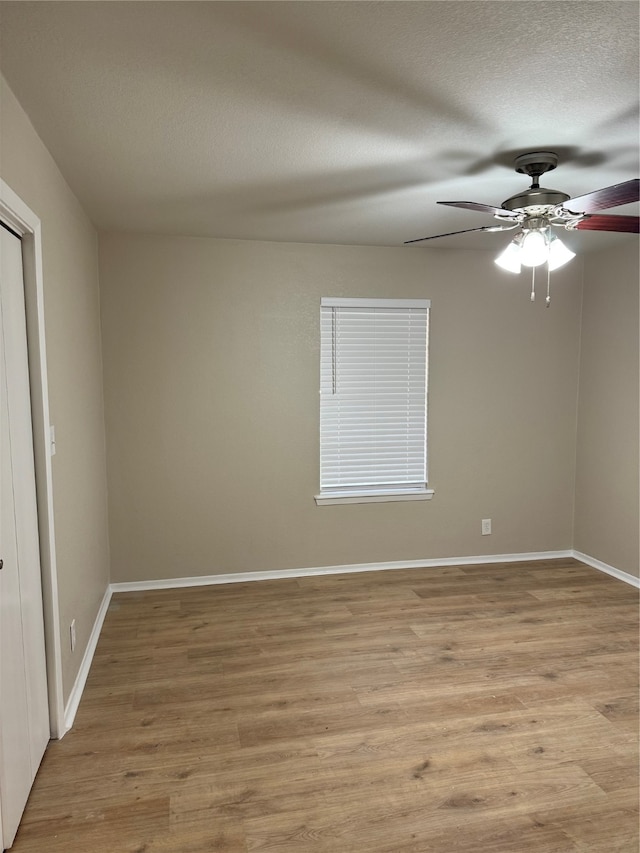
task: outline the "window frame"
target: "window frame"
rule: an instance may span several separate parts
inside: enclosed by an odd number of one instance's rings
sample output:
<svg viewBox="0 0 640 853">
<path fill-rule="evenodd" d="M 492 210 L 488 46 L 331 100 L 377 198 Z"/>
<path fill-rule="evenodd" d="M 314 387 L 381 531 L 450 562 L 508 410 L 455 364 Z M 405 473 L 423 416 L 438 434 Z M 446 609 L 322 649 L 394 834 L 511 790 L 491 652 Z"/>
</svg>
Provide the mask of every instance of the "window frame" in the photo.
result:
<svg viewBox="0 0 640 853">
<path fill-rule="evenodd" d="M 317 505 L 427 500 L 433 497 L 434 489 L 429 487 L 427 460 L 429 365 L 429 344 L 431 299 L 397 299 L 329 297 L 321 297 L 321 338 L 320 353 L 321 367 L 320 410 L 320 459 L 322 460 L 322 359 L 327 356 L 326 343 L 322 333 L 322 325 L 323 309 L 355 308 L 370 309 L 419 309 L 425 312 L 425 354 L 424 403 L 425 407 L 424 428 L 425 454 L 424 459 L 425 472 L 424 483 L 398 484 L 347 486 L 320 487 L 320 491 L 314 498 Z M 331 338 L 332 356 L 335 365 L 335 338 Z M 320 465 L 320 480 L 322 484 L 322 461 Z"/>
</svg>

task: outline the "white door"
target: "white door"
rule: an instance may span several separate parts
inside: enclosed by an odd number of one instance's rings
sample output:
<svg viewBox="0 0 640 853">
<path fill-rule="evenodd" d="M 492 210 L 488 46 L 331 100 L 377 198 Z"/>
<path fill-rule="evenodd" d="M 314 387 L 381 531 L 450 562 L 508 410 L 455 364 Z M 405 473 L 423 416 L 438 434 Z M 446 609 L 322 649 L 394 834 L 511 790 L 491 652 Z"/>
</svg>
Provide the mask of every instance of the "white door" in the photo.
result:
<svg viewBox="0 0 640 853">
<path fill-rule="evenodd" d="M 27 349 L 21 246 L 19 239 L 0 225 L 0 557 L 2 564 L 0 571 L 0 806 L 1 838 L 4 849 L 11 846 L 34 779 L 49 738 L 49 724 L 41 583 Z"/>
</svg>

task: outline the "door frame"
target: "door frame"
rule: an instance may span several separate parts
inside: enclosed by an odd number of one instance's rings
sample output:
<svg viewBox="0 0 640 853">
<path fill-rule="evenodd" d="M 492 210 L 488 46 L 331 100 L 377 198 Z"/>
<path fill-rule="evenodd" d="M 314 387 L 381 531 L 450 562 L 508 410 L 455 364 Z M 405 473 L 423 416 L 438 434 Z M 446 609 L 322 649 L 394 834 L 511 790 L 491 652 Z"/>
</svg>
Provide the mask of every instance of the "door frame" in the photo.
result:
<svg viewBox="0 0 640 853">
<path fill-rule="evenodd" d="M 28 355 L 32 417 L 43 604 L 50 729 L 51 737 L 59 740 L 65 733 L 64 706 L 59 604 L 54 519 L 47 362 L 46 354 L 41 226 L 40 219 L 4 181 L 0 179 L 0 219 L 21 237 L 22 247 Z"/>
</svg>

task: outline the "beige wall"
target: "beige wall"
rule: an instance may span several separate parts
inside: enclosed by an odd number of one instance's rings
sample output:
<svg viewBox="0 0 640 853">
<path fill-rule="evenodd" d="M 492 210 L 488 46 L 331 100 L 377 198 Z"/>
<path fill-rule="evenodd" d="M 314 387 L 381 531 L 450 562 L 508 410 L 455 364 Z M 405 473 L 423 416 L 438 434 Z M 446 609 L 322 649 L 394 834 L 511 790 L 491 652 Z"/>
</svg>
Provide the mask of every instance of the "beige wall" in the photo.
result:
<svg viewBox="0 0 640 853">
<path fill-rule="evenodd" d="M 639 312 L 638 244 L 634 241 L 621 247 L 591 255 L 585 271 L 580 369 L 574 548 L 579 551 L 629 573 L 639 576 L 639 370 L 638 326 Z"/>
<path fill-rule="evenodd" d="M 106 234 L 99 237 L 113 582 L 245 571 L 568 549 L 572 547 L 576 406 L 582 268 L 578 260 L 555 276 L 552 308 L 528 302 L 529 282 L 496 269 L 490 252 L 278 244 L 191 238 Z M 318 490 L 318 396 L 319 300 L 322 295 L 432 298 L 429 442 L 430 484 L 437 490 L 433 501 L 317 507 L 312 497 Z M 492 517 L 494 535 L 480 536 L 480 521 Z"/>
<path fill-rule="evenodd" d="M 53 492 L 65 702 L 75 680 L 96 614 L 108 582 L 109 566 L 104 425 L 96 233 L 5 81 L 0 77 L 0 176 L 41 219 L 49 396 L 52 423 L 56 427 L 57 454 L 53 459 Z M 77 625 L 77 644 L 75 654 L 70 653 L 69 624 L 74 617 Z"/>
</svg>

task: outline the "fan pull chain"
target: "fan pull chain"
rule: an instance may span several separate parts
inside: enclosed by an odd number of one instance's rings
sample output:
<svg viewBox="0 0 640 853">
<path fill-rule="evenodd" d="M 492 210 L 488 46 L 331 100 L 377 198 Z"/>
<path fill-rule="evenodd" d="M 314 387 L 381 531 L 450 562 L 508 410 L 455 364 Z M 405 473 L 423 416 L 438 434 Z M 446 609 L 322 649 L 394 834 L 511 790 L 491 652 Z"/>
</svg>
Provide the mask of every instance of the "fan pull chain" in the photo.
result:
<svg viewBox="0 0 640 853">
<path fill-rule="evenodd" d="M 535 267 L 536 266 L 532 267 L 532 286 L 530 298 L 531 302 L 535 302 Z"/>
<path fill-rule="evenodd" d="M 548 264 L 547 265 L 547 288 L 546 303 L 546 307 L 549 307 L 551 299 L 550 294 L 550 270 Z"/>
</svg>

